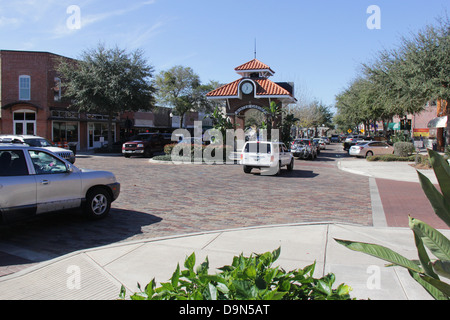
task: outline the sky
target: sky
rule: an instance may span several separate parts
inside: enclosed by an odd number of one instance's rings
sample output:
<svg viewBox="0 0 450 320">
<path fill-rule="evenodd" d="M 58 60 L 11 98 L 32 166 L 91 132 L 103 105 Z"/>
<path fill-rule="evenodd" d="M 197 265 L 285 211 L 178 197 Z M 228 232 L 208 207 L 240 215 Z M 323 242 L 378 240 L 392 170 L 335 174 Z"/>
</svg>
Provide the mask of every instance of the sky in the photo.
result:
<svg viewBox="0 0 450 320">
<path fill-rule="evenodd" d="M 271 67 L 276 73 L 270 80 L 277 82 L 294 82 L 297 99 L 301 101 L 316 100 L 330 106 L 334 105 L 336 95 L 343 91 L 358 74 L 361 64 L 371 62 L 380 50 L 396 48 L 404 35 L 408 37 L 428 25 L 436 23 L 436 19 L 446 15 L 450 5 L 449 0 L 270 0 L 131 0 L 127 1 L 75 0 L 0 0 L 0 50 L 46 51 L 76 59 L 85 51 L 96 48 L 100 43 L 108 47 L 118 47 L 129 52 L 140 49 L 148 63 L 153 66 L 155 75 L 176 65 L 191 67 L 204 84 L 212 80 L 225 84 L 241 78 L 233 68 L 253 59 L 256 45 L 256 58 Z M 377 11 L 369 10 L 375 5 Z"/>
</svg>

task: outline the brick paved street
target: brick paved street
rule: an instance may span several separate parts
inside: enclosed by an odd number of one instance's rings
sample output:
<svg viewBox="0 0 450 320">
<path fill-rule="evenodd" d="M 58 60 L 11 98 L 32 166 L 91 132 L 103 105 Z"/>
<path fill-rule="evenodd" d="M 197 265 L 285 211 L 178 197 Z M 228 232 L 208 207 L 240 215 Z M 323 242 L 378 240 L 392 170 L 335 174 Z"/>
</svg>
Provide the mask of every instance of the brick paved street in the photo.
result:
<svg viewBox="0 0 450 320">
<path fill-rule="evenodd" d="M 316 161 L 296 160 L 293 172 L 287 172 L 284 168 L 281 176 L 266 176 L 256 173 L 244 174 L 241 165 L 181 165 L 150 163 L 148 159 L 140 158 L 127 159 L 120 156 L 77 156 L 76 166 L 83 168 L 108 170 L 114 172 L 121 184 L 121 193 L 108 218 L 100 221 L 87 221 L 76 212 L 45 216 L 17 225 L 0 227 L 0 252 L 5 247 L 10 254 L 16 250 L 20 253 L 15 264 L 14 257 L 0 257 L 0 275 L 11 273 L 32 263 L 46 260 L 78 250 L 119 242 L 197 232 L 254 226 L 306 222 L 345 222 L 368 226 L 372 224 L 371 207 L 368 178 L 340 171 L 336 166 L 337 159 L 345 154 L 329 149 L 323 151 Z M 340 146 L 334 144 L 333 149 L 340 150 Z"/>
</svg>

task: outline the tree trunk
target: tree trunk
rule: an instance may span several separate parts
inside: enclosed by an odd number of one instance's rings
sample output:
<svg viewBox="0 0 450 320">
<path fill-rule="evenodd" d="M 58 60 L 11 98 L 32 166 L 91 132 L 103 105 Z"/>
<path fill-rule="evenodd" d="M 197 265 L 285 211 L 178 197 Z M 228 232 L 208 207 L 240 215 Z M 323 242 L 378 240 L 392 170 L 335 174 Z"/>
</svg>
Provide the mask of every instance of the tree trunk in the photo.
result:
<svg viewBox="0 0 450 320">
<path fill-rule="evenodd" d="M 109 151 L 112 151 L 113 141 L 112 127 L 113 117 L 113 113 L 111 112 L 109 112 L 108 117 L 108 143 L 107 147 Z"/>
<path fill-rule="evenodd" d="M 447 113 L 446 111 L 447 117 L 447 123 L 446 132 L 445 147 L 446 147 L 450 146 L 450 109 L 447 105 Z"/>
</svg>

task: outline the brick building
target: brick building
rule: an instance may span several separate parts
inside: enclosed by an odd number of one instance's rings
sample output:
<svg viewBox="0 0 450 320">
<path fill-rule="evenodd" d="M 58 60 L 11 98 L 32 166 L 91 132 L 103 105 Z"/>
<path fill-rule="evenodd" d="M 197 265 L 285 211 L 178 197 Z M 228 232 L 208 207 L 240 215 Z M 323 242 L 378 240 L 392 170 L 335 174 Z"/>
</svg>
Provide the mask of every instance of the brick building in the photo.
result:
<svg viewBox="0 0 450 320">
<path fill-rule="evenodd" d="M 77 150 L 85 150 L 98 147 L 107 142 L 107 119 L 104 115 L 92 114 L 83 114 L 69 110 L 70 103 L 61 97 L 61 80 L 55 69 L 59 59 L 75 60 L 46 52 L 0 50 L 0 134 L 29 134 L 42 136 L 56 143 L 64 141 L 77 146 Z M 118 118 L 114 124 L 114 139 L 118 134 Z"/>
</svg>

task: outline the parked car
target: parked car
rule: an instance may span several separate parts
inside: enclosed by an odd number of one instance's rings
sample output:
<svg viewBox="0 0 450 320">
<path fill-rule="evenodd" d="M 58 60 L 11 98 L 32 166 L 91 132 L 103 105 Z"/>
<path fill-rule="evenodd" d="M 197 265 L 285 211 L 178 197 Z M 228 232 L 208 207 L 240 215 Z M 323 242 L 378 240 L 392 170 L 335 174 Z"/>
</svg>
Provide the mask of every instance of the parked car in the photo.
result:
<svg viewBox="0 0 450 320">
<path fill-rule="evenodd" d="M 0 135 L 0 143 L 4 143 L 25 144 L 34 147 L 40 147 L 52 152 L 69 161 L 73 164 L 76 159 L 74 152 L 71 150 L 59 147 L 58 147 L 52 142 L 42 137 L 33 135 Z"/>
<path fill-rule="evenodd" d="M 330 139 L 328 137 L 324 136 L 323 137 L 319 137 L 326 143 L 324 144 L 330 144 Z"/>
<path fill-rule="evenodd" d="M 269 169 L 269 173 L 278 175 L 281 171 L 281 167 L 286 166 L 288 171 L 292 171 L 294 166 L 294 159 L 291 153 L 282 142 L 271 142 L 249 141 L 244 144 L 241 156 L 241 163 L 243 166 L 243 171 L 246 173 L 250 173 L 253 168 L 264 169 Z"/>
<path fill-rule="evenodd" d="M 347 138 L 343 144 L 343 148 L 345 151 L 349 151 L 351 147 L 352 146 L 362 142 L 367 142 L 375 140 L 371 137 L 357 136 L 352 136 L 349 138 L 348 136 Z"/>
<path fill-rule="evenodd" d="M 314 138 L 313 140 L 317 145 L 320 150 L 325 150 L 326 148 L 326 144 L 322 138 Z"/>
<path fill-rule="evenodd" d="M 120 185 L 113 173 L 106 171 L 99 171 L 80 169 L 61 157 L 43 148 L 32 147 L 25 145 L 0 143 L 0 217 L 3 222 L 9 222 L 37 215 L 43 213 L 75 208 L 81 208 L 91 218 L 97 219 L 105 217 L 110 211 L 111 203 L 118 198 L 120 191 Z"/>
<path fill-rule="evenodd" d="M 291 152 L 295 158 L 296 157 L 303 159 L 308 159 L 313 160 L 317 158 L 317 156 L 320 152 L 320 150 L 314 142 L 314 140 L 301 138 L 302 139 L 296 139 L 292 142 L 291 147 Z"/>
<path fill-rule="evenodd" d="M 122 153 L 127 159 L 133 155 L 148 157 L 152 156 L 154 152 L 164 151 L 164 146 L 168 143 L 164 136 L 158 133 L 141 133 L 133 137 L 122 145 Z"/>
<path fill-rule="evenodd" d="M 340 142 L 340 138 L 339 135 L 332 135 L 330 139 L 332 141 L 330 142 L 336 143 Z"/>
<path fill-rule="evenodd" d="M 349 155 L 359 157 L 366 157 L 375 155 L 394 154 L 394 147 L 384 142 L 376 141 L 371 141 L 367 142 L 362 142 L 350 147 Z"/>
</svg>

